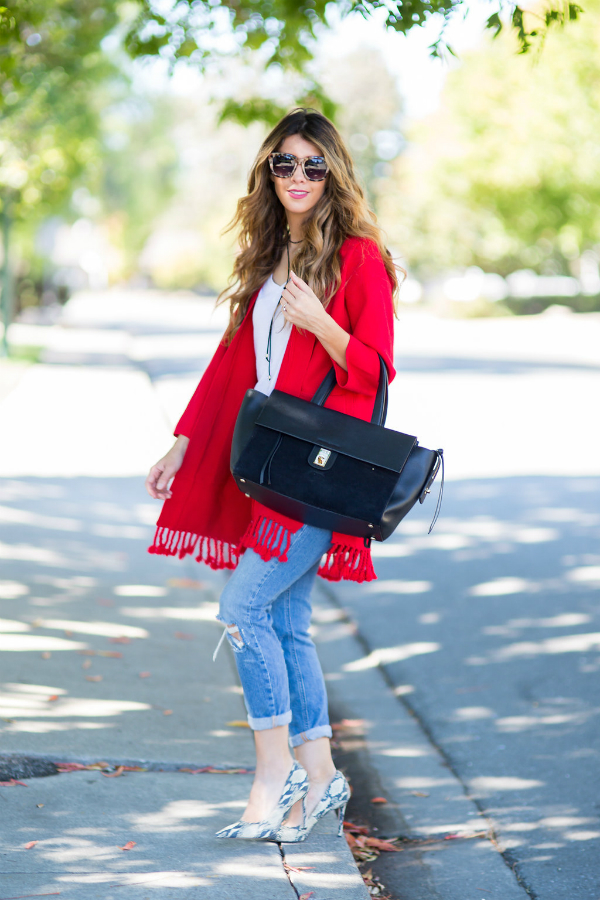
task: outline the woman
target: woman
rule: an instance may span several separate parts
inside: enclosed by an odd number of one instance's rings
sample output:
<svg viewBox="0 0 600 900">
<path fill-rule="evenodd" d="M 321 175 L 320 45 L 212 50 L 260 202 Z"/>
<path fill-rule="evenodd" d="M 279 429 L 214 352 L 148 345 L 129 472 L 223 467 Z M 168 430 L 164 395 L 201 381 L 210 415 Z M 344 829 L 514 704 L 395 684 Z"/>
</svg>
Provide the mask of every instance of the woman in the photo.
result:
<svg viewBox="0 0 600 900">
<path fill-rule="evenodd" d="M 256 775 L 242 820 L 217 833 L 221 837 L 302 841 L 317 820 L 329 810 L 338 810 L 340 835 L 350 788 L 332 761 L 325 683 L 310 634 L 310 592 L 317 573 L 328 580 L 348 579 L 360 582 L 375 578 L 368 540 L 325 531 L 275 514 L 240 493 L 229 471 L 229 454 L 236 417 L 246 390 L 254 387 L 268 395 L 275 388 L 309 401 L 333 364 L 337 382 L 326 406 L 366 420 L 371 418 L 382 356 L 392 380 L 395 268 L 355 176 L 352 161 L 336 128 L 319 112 L 299 108 L 282 119 L 265 140 L 250 172 L 247 195 L 241 199 L 231 227 L 239 228 L 240 246 L 229 289 L 230 319 L 225 335 L 175 430 L 176 444 L 151 470 L 146 483 L 150 496 L 165 501 L 150 553 L 190 555 L 214 568 L 235 569 L 221 596 L 219 616 L 234 653 L 256 746 Z"/>
</svg>

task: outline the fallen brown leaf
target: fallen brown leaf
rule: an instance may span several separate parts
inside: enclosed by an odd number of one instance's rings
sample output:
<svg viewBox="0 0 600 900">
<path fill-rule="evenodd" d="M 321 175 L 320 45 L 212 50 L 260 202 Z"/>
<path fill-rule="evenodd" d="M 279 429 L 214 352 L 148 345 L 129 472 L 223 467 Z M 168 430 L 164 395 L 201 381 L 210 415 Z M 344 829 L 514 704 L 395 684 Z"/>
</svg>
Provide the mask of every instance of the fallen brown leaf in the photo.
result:
<svg viewBox="0 0 600 900">
<path fill-rule="evenodd" d="M 41 658 L 45 660 L 50 659 L 51 657 L 51 652 L 47 651 L 45 651 L 41 653 Z"/>
<path fill-rule="evenodd" d="M 345 820 L 344 821 L 343 826 L 345 831 L 350 832 L 354 834 L 361 834 L 368 835 L 369 832 L 367 826 L 360 826 Z"/>
<path fill-rule="evenodd" d="M 136 842 L 132 841 L 129 841 L 123 846 L 119 848 L 125 851 L 131 850 L 132 848 L 136 846 Z"/>
<path fill-rule="evenodd" d="M 66 630 L 65 628 L 64 633 L 64 635 L 69 638 L 73 636 L 73 632 L 70 630 Z"/>
<path fill-rule="evenodd" d="M 36 845 L 38 841 L 37 840 L 33 840 L 28 842 L 24 845 L 24 848 L 28 850 L 32 848 Z"/>
<path fill-rule="evenodd" d="M 248 728 L 250 727 L 247 721 L 241 720 L 234 720 L 227 722 L 227 726 L 244 728 Z"/>
<path fill-rule="evenodd" d="M 19 785 L 27 787 L 28 786 L 25 782 L 11 778 L 10 780 L 6 781 L 0 781 L 0 786 L 12 786 Z"/>
<path fill-rule="evenodd" d="M 169 709 L 165 709 L 164 711 L 163 709 L 163 715 L 168 716 L 173 714 L 173 710 Z"/>
<path fill-rule="evenodd" d="M 186 640 L 191 640 L 195 639 L 195 635 L 193 634 L 178 631 L 174 633 L 174 636 L 179 639 Z"/>
<path fill-rule="evenodd" d="M 103 680 L 103 676 L 101 675 L 88 675 L 85 679 L 91 682 L 99 682 Z"/>
<path fill-rule="evenodd" d="M 354 720 L 348 719 L 344 719 L 339 722 L 330 724 L 333 731 L 338 730 L 349 728 L 356 728 L 361 727 L 365 725 L 365 720 L 359 719 Z"/>
<path fill-rule="evenodd" d="M 116 658 L 122 658 L 123 656 L 122 652 L 118 651 L 98 651 L 98 655 L 105 657 Z"/>
<path fill-rule="evenodd" d="M 401 848 L 388 841 L 372 837 L 366 837 L 365 842 L 366 846 L 383 851 L 390 852 L 398 852 Z"/>
<path fill-rule="evenodd" d="M 91 666 L 92 665 L 92 661 L 89 659 L 87 659 L 83 661 L 82 666 L 83 669 L 89 669 Z"/>
<path fill-rule="evenodd" d="M 59 699 L 59 695 L 55 694 L 48 696 L 48 702 L 53 702 L 58 700 Z"/>
<path fill-rule="evenodd" d="M 148 671 L 144 671 L 139 673 L 139 677 L 141 678 L 145 678 L 150 677 L 151 673 Z"/>
<path fill-rule="evenodd" d="M 44 806 L 44 804 L 42 803 L 38 803 L 40 804 L 36 804 L 37 808 L 43 808 Z"/>
<path fill-rule="evenodd" d="M 309 900 L 309 898 L 313 896 L 316 893 L 313 891 L 311 891 L 300 895 L 299 900 Z"/>
<path fill-rule="evenodd" d="M 120 776 L 123 772 L 125 768 L 125 767 L 121 765 L 116 768 L 114 772 L 110 773 L 102 772 L 103 777 L 112 778 Z"/>
<path fill-rule="evenodd" d="M 192 589 L 202 589 L 205 585 L 203 582 L 188 578 L 171 578 L 167 580 L 167 585 L 170 587 L 176 587 Z"/>
<path fill-rule="evenodd" d="M 283 863 L 285 871 L 299 873 L 306 870 L 310 870 L 316 868 L 311 866 L 297 866 L 299 867 L 292 866 L 285 862 Z"/>
<path fill-rule="evenodd" d="M 126 644 L 131 644 L 131 638 L 124 636 L 119 636 L 117 637 L 109 638 L 109 643 Z"/>
<path fill-rule="evenodd" d="M 385 804 L 388 802 L 386 798 L 382 797 L 373 797 L 370 802 L 376 804 Z"/>
<path fill-rule="evenodd" d="M 60 890 L 55 892 L 51 892 L 40 894 L 19 895 L 8 898 L 4 897 L 5 898 L 0 898 L 0 900 L 23 900 L 23 898 L 43 897 L 60 895 Z"/>
<path fill-rule="evenodd" d="M 87 649 L 83 649 L 77 651 L 79 655 L 91 656 L 95 656 L 96 655 L 96 651 L 95 650 Z"/>
<path fill-rule="evenodd" d="M 410 791 L 410 795 L 417 797 L 430 797 L 429 793 L 421 791 L 415 791 Z"/>
<path fill-rule="evenodd" d="M 179 771 L 191 774 L 254 774 L 254 770 L 250 769 L 237 768 L 219 769 L 212 766 L 207 766 L 195 769 L 183 767 L 178 770 Z"/>
</svg>

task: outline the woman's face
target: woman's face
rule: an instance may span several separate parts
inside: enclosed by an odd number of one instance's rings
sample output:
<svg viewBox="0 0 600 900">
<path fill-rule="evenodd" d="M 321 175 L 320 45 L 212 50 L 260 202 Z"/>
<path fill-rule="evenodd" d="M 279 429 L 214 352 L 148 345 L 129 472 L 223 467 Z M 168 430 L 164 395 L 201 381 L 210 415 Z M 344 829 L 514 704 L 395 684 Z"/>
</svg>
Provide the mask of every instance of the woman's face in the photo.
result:
<svg viewBox="0 0 600 900">
<path fill-rule="evenodd" d="M 317 182 L 306 179 L 300 164 L 298 164 L 294 173 L 290 178 L 282 178 L 271 175 L 277 196 L 288 214 L 296 215 L 303 218 L 309 213 L 323 195 L 327 179 Z M 314 156 L 322 156 L 321 151 L 314 145 L 299 135 L 287 136 L 278 148 L 278 152 L 293 154 L 299 159 Z"/>
</svg>

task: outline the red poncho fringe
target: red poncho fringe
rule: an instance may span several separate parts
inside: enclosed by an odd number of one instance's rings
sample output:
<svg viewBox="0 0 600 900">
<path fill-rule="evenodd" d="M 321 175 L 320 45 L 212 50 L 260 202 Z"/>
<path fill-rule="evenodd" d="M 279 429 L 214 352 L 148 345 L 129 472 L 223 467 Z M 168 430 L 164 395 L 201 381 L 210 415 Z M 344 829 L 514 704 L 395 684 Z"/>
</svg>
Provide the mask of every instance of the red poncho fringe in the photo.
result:
<svg viewBox="0 0 600 900">
<path fill-rule="evenodd" d="M 239 491 L 229 471 L 229 456 L 235 420 L 245 393 L 256 384 L 256 365 L 252 319 L 253 300 L 244 320 L 229 346 L 220 344 L 174 432 L 190 439 L 183 463 L 172 484 L 172 498 L 164 502 L 150 553 L 184 558 L 187 554 L 215 569 L 235 569 L 244 550 L 250 547 L 265 560 L 286 561 L 292 536 L 302 524 L 278 514 L 249 499 Z M 346 240 L 341 250 L 341 286 L 326 310 L 351 336 L 346 355 L 348 371 L 333 363 L 338 381 L 325 406 L 369 421 L 379 378 L 379 353 L 384 358 L 391 381 L 393 377 L 393 311 L 391 285 L 376 244 L 363 239 L 353 238 Z M 313 334 L 293 328 L 276 384 L 277 389 L 310 401 L 333 362 Z M 370 549 L 362 538 L 333 533 L 332 544 L 317 573 L 326 580 L 363 582 L 375 579 Z"/>
</svg>

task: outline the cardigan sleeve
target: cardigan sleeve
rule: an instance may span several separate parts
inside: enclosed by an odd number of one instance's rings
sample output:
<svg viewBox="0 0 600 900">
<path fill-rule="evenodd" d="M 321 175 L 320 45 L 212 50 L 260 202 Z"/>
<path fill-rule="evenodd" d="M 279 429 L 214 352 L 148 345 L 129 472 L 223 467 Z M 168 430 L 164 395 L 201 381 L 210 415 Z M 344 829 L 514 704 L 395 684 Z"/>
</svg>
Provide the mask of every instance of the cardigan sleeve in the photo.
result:
<svg viewBox="0 0 600 900">
<path fill-rule="evenodd" d="M 394 316 L 391 284 L 378 248 L 373 242 L 364 241 L 357 244 L 354 259 L 348 260 L 351 270 L 345 289 L 345 301 L 350 323 L 351 336 L 346 353 L 347 372 L 333 360 L 338 385 L 349 391 L 366 394 L 374 393 L 378 387 L 380 368 L 378 354 L 382 356 L 386 365 L 390 383 L 395 375 L 393 360 Z"/>
<path fill-rule="evenodd" d="M 209 392 L 216 372 L 228 347 L 221 341 L 201 379 L 185 410 L 176 426 L 174 433 L 175 436 L 182 435 L 190 438 L 201 408 Z"/>
</svg>

